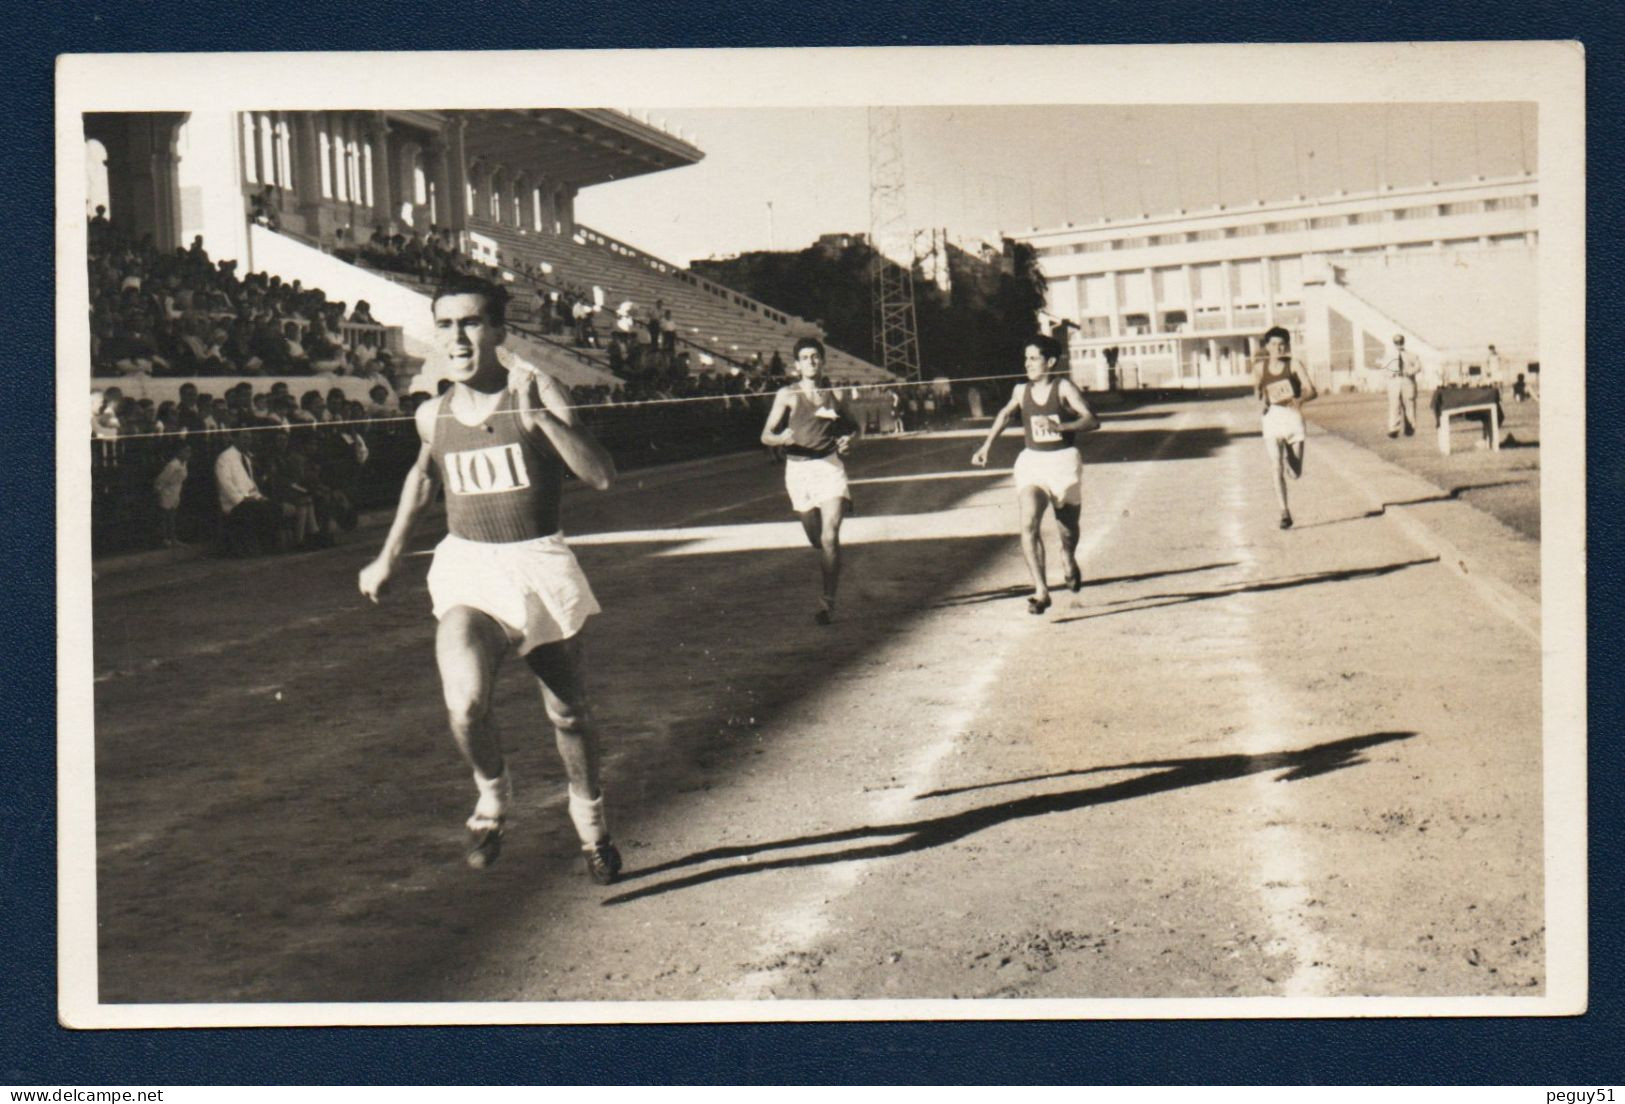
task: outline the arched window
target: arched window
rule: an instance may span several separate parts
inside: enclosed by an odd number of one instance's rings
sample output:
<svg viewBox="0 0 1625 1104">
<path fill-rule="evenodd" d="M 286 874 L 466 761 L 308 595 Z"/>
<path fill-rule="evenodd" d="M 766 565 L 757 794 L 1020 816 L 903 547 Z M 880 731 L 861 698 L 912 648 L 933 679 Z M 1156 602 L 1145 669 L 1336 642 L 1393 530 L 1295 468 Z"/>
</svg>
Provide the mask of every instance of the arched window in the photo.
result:
<svg viewBox="0 0 1625 1104">
<path fill-rule="evenodd" d="M 92 217 L 98 206 L 105 208 L 109 205 L 109 186 L 107 166 L 107 151 L 103 143 L 96 139 L 88 139 L 85 146 L 86 184 L 86 217 Z"/>
<path fill-rule="evenodd" d="M 362 162 L 361 175 L 363 186 L 364 203 L 369 207 L 375 207 L 374 178 L 374 163 L 372 142 L 368 141 L 361 145 Z"/>
<path fill-rule="evenodd" d="M 499 177 L 494 172 L 490 179 L 488 210 L 489 217 L 495 222 L 501 223 L 501 201 Z"/>
<path fill-rule="evenodd" d="M 538 231 L 542 230 L 544 224 L 541 191 L 540 187 L 534 187 L 531 192 L 532 206 L 532 224 L 534 229 Z"/>
<path fill-rule="evenodd" d="M 428 182 L 421 155 L 414 155 L 413 166 L 413 203 L 420 205 L 428 203 Z"/>
<path fill-rule="evenodd" d="M 332 199 L 334 194 L 332 166 L 332 143 L 327 130 L 323 128 L 318 132 L 321 194 L 323 199 Z"/>
<path fill-rule="evenodd" d="M 240 116 L 242 136 L 242 169 L 245 182 L 256 185 L 260 181 L 257 165 L 257 144 L 255 136 L 254 117 L 251 112 L 242 112 Z"/>
<path fill-rule="evenodd" d="M 439 218 L 437 208 L 437 198 L 436 189 L 434 184 L 431 180 L 427 187 L 427 203 L 429 210 L 429 219 L 431 226 L 438 224 Z"/>
</svg>

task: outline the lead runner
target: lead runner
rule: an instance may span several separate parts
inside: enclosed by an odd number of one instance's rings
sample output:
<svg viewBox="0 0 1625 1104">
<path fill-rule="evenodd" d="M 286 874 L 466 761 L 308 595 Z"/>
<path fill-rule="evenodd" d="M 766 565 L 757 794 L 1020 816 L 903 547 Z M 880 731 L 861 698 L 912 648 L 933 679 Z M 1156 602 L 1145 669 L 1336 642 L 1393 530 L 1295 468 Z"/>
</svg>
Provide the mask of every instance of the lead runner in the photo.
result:
<svg viewBox="0 0 1625 1104">
<path fill-rule="evenodd" d="M 520 362 L 505 368 L 497 353 L 505 337 L 506 289 L 475 277 L 455 275 L 436 290 L 432 302 L 436 336 L 453 386 L 414 413 L 422 448 L 405 480 L 397 513 L 379 556 L 359 572 L 360 591 L 376 603 L 391 579 L 420 511 L 433 499 L 437 481 L 445 481 L 448 534 L 436 548 L 427 580 L 437 627 L 436 654 L 451 733 L 472 771 L 479 798 L 467 825 L 472 837 L 466 860 L 477 869 L 497 860 L 512 802 L 512 782 L 490 711 L 498 664 L 514 648 L 535 676 L 568 780 L 568 810 L 583 845 L 589 876 L 600 885 L 616 881 L 622 862 L 608 831 L 599 779 L 599 756 L 583 684 L 581 635 L 585 622 L 601 608 L 559 528 L 559 509 L 564 468 L 598 490 L 607 489 L 616 474 L 610 454 L 580 425 L 557 381 Z"/>
</svg>

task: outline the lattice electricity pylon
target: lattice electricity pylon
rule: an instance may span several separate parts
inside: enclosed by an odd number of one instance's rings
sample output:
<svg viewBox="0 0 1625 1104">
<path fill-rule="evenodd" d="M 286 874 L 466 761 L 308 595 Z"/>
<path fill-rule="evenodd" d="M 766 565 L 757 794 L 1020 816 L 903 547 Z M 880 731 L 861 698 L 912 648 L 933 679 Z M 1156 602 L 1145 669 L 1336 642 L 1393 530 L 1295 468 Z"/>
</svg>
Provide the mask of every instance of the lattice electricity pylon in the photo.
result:
<svg viewBox="0 0 1625 1104">
<path fill-rule="evenodd" d="M 896 107 L 870 107 L 868 115 L 871 198 L 870 202 L 872 263 L 871 283 L 874 311 L 874 361 L 888 372 L 914 382 L 921 378 L 913 286 L 914 242 L 908 223 L 905 198 L 900 113 Z"/>
</svg>

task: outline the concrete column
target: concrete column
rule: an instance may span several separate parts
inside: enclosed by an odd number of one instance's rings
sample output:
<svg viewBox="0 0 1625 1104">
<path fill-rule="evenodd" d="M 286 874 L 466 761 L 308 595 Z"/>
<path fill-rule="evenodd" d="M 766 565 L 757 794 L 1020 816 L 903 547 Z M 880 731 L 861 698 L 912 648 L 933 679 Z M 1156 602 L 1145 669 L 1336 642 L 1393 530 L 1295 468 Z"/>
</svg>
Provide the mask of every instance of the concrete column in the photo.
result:
<svg viewBox="0 0 1625 1104">
<path fill-rule="evenodd" d="M 560 218 L 564 234 L 569 235 L 574 234 L 576 227 L 574 212 L 574 200 L 579 190 L 576 186 L 569 185 L 561 186 L 560 199 L 561 203 Z"/>
<path fill-rule="evenodd" d="M 459 117 L 454 117 L 449 121 L 447 154 L 448 186 L 445 197 L 445 205 L 447 213 L 447 225 L 460 232 L 466 230 L 470 213 L 467 208 L 467 194 L 468 168 L 465 141 L 465 122 Z"/>
<path fill-rule="evenodd" d="M 117 141 L 102 140 L 108 151 L 109 199 L 110 213 L 115 222 L 138 237 L 149 232 L 158 250 L 169 251 L 179 245 L 180 226 L 176 144 L 179 128 L 188 119 L 188 113 L 139 113 L 122 120 Z"/>
<path fill-rule="evenodd" d="M 1118 272 L 1114 270 L 1106 273 L 1107 303 L 1110 335 L 1114 338 L 1119 338 L 1123 336 L 1123 326 L 1118 283 Z"/>
<path fill-rule="evenodd" d="M 1224 326 L 1226 330 L 1234 329 L 1236 325 L 1235 316 L 1235 293 L 1233 285 L 1233 271 L 1232 262 L 1227 259 L 1222 261 L 1220 265 L 1223 296 L 1223 308 Z"/>
<path fill-rule="evenodd" d="M 373 150 L 372 162 L 374 203 L 374 221 L 384 227 L 387 232 L 391 232 L 398 213 L 396 178 L 396 161 L 391 155 L 391 128 L 383 112 L 376 112 L 373 117 L 369 137 Z"/>
<path fill-rule="evenodd" d="M 315 232 L 318 214 L 321 204 L 321 155 L 318 137 L 319 115 L 307 112 L 292 114 L 294 157 L 294 188 L 297 210 L 305 218 L 308 230 Z"/>
</svg>

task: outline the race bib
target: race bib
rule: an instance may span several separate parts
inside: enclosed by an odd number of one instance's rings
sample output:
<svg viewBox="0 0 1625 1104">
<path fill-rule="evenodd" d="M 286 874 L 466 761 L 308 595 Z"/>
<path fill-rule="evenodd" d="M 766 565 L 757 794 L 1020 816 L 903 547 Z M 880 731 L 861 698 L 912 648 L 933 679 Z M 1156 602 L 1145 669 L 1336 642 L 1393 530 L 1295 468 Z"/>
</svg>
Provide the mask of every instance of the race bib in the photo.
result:
<svg viewBox="0 0 1625 1104">
<path fill-rule="evenodd" d="M 1031 424 L 1032 437 L 1035 443 L 1055 443 L 1062 441 L 1062 435 L 1059 429 L 1057 416 L 1048 414 L 1036 414 L 1032 417 Z"/>
<path fill-rule="evenodd" d="M 463 495 L 476 495 L 498 493 L 527 488 L 531 485 L 520 447 L 516 442 L 504 445 L 446 454 L 444 467 L 447 486 L 452 493 Z"/>
<path fill-rule="evenodd" d="M 1291 378 L 1273 380 L 1265 386 L 1265 396 L 1272 404 L 1283 404 L 1289 402 L 1295 398 Z"/>
</svg>

